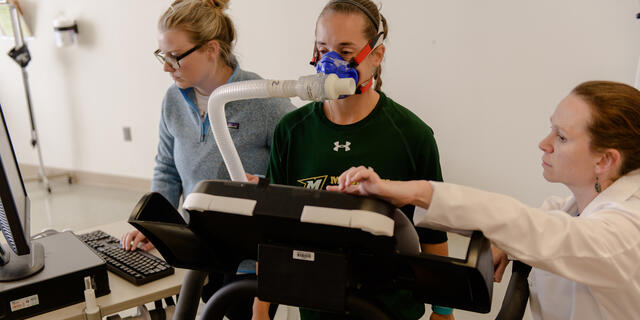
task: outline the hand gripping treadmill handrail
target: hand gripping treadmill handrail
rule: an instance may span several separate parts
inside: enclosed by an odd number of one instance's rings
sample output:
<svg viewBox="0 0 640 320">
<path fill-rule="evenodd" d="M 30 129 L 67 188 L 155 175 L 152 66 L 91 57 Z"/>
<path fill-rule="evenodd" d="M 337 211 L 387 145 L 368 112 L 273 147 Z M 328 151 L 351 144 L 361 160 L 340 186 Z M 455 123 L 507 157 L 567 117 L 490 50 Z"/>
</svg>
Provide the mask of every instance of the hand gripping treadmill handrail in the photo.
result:
<svg viewBox="0 0 640 320">
<path fill-rule="evenodd" d="M 246 259 L 260 260 L 258 279 L 233 282 L 219 290 L 209 299 L 200 319 L 222 319 L 227 309 L 237 299 L 256 296 L 264 301 L 337 312 L 346 312 L 368 319 L 394 319 L 393 312 L 376 305 L 362 293 L 391 289 L 405 289 L 424 302 L 487 314 L 491 309 L 493 268 L 489 241 L 479 232 L 473 232 L 465 259 L 438 256 L 420 253 L 418 239 L 413 226 L 404 214 L 384 201 L 339 193 L 269 184 L 265 179 L 255 184 L 245 182 L 244 170 L 226 127 L 224 104 L 230 101 L 253 98 L 298 96 L 304 99 L 319 101 L 353 93 L 356 85 L 330 75 L 320 74 L 301 78 L 297 81 L 255 80 L 224 85 L 215 90 L 209 101 L 209 112 L 215 137 L 233 181 L 209 180 L 200 182 L 185 200 L 184 208 L 189 216 L 188 224 L 173 206 L 158 193 L 148 193 L 139 201 L 128 222 L 148 237 L 169 264 L 175 267 L 190 269 L 183 284 L 174 319 L 194 319 L 205 275 L 207 271 L 235 272 L 239 262 Z M 346 90 L 340 88 L 345 83 Z"/>
</svg>

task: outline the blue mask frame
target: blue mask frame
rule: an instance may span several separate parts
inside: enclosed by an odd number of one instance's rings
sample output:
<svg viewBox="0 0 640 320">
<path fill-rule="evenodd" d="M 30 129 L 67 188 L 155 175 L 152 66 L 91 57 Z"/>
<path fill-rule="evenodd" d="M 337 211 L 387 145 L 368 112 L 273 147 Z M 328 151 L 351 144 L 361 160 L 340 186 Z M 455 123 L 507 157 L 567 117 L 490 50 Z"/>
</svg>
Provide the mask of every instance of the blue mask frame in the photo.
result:
<svg viewBox="0 0 640 320">
<path fill-rule="evenodd" d="M 334 51 L 332 51 L 323 55 L 320 60 L 315 66 L 317 73 L 336 74 L 340 78 L 353 78 L 356 84 L 358 83 L 359 77 L 358 71 L 348 62 L 343 59 L 341 55 Z"/>
</svg>

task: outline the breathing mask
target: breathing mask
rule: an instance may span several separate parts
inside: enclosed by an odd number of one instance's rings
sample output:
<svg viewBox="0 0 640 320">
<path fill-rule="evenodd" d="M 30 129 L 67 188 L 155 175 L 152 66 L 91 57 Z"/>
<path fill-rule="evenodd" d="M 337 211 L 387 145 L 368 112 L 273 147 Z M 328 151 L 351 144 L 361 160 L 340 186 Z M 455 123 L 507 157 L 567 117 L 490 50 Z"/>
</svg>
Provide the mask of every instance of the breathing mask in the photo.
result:
<svg viewBox="0 0 640 320">
<path fill-rule="evenodd" d="M 334 51 L 332 51 L 323 55 L 319 61 L 315 65 L 317 73 L 334 74 L 338 76 L 338 78 L 353 78 L 356 84 L 358 83 L 359 77 L 358 71 L 354 68 L 350 66 L 350 63 L 344 60 L 341 55 Z M 338 97 L 341 99 L 348 97 L 345 95 Z M 357 89 L 355 93 L 358 93 Z"/>
<path fill-rule="evenodd" d="M 318 73 L 335 74 L 340 78 L 353 78 L 358 85 L 359 75 L 356 68 L 372 51 L 382 44 L 383 36 L 384 32 L 379 30 L 378 34 L 353 58 L 348 62 L 344 60 L 340 54 L 334 51 L 329 52 L 321 56 L 321 58 L 317 48 L 314 48 L 314 54 L 310 64 L 315 66 Z M 356 94 L 362 94 L 372 86 L 372 78 L 361 84 L 356 89 Z M 339 99 L 344 98 L 348 96 L 340 96 Z"/>
</svg>

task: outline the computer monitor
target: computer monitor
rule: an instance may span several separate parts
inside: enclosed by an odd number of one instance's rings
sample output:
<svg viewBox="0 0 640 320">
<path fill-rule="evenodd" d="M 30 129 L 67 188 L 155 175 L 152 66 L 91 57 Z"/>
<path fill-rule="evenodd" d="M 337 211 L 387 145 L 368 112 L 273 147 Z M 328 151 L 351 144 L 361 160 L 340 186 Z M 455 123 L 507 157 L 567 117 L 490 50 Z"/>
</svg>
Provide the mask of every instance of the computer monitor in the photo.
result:
<svg viewBox="0 0 640 320">
<path fill-rule="evenodd" d="M 11 281 L 25 278 L 42 270 L 44 266 L 44 251 L 42 245 L 30 242 L 30 217 L 29 213 L 30 203 L 17 162 L 1 105 L 0 107 L 0 227 L 7 242 L 6 247 L 3 243 L 0 247 L 0 281 Z"/>
</svg>

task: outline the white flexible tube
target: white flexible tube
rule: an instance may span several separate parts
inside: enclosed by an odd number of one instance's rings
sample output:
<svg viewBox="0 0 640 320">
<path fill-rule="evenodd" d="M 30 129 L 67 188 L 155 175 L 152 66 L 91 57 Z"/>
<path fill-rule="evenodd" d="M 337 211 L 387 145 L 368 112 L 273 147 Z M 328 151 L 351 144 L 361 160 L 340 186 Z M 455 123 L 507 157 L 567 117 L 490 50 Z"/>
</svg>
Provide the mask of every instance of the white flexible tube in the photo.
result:
<svg viewBox="0 0 640 320">
<path fill-rule="evenodd" d="M 340 95 L 352 95 L 355 91 L 355 83 L 353 79 L 340 79 L 334 74 L 327 75 L 321 73 L 302 77 L 297 80 L 254 80 L 231 83 L 218 87 L 211 95 L 208 102 L 208 111 L 210 123 L 214 137 L 230 175 L 232 181 L 247 181 L 243 167 L 227 126 L 227 121 L 224 106 L 229 102 L 238 100 L 273 97 L 292 97 L 297 96 L 304 100 L 320 101 L 337 99 Z"/>
</svg>

